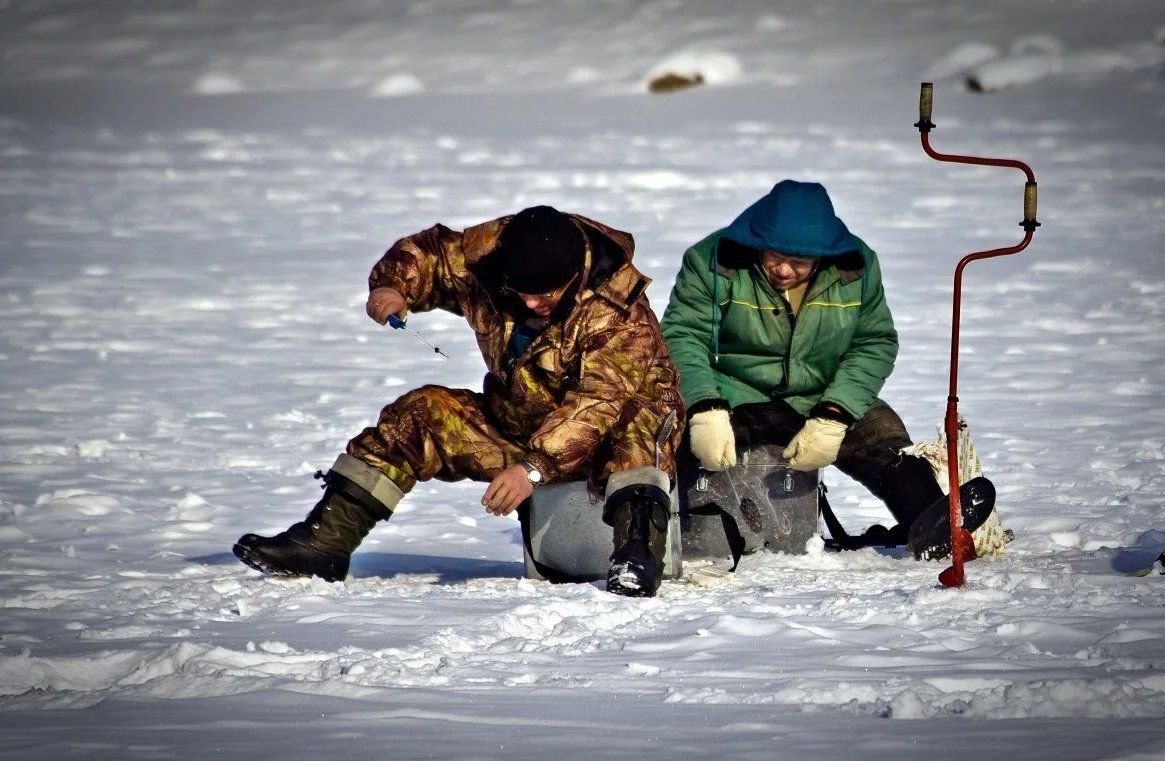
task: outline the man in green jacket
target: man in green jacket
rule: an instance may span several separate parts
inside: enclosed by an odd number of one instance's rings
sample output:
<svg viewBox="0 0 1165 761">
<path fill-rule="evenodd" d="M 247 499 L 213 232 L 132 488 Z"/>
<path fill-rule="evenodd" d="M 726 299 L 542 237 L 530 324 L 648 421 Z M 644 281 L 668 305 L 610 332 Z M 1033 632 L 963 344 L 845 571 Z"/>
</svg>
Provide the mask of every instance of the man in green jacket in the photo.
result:
<svg viewBox="0 0 1165 761">
<path fill-rule="evenodd" d="M 905 544 L 911 526 L 926 509 L 946 501 L 927 460 L 901 452 L 912 444 L 901 418 L 877 396 L 893 369 L 898 347 L 897 333 L 885 298 L 877 255 L 837 217 L 824 186 L 785 179 L 725 227 L 687 249 L 662 321 L 663 336 L 681 373 L 681 390 L 688 409 L 690 452 L 704 470 L 720 471 L 736 464 L 737 451 L 767 444 L 781 445 L 791 468 L 808 472 L 833 464 L 882 499 L 898 524 L 878 543 Z M 965 525 L 972 531 L 991 509 L 983 510 L 990 485 L 984 478 L 964 511 Z M 944 546 L 916 547 L 912 537 L 912 549 L 933 558 L 949 553 L 949 537 Z M 928 533 L 926 543 L 943 542 L 941 531 Z M 926 515 L 941 516 L 941 508 Z"/>
</svg>

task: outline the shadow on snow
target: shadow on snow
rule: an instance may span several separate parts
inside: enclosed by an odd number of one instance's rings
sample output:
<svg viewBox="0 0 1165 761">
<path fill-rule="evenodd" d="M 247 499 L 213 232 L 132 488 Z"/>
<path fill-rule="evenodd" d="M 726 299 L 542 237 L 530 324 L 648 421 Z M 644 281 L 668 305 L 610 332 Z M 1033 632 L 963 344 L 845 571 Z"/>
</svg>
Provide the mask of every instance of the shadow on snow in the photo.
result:
<svg viewBox="0 0 1165 761">
<path fill-rule="evenodd" d="M 481 578 L 520 578 L 524 576 L 524 564 L 519 560 L 512 561 L 386 552 L 359 552 L 353 555 L 350 575 L 355 578 L 372 578 L 391 579 L 398 576 L 435 576 L 437 584 L 453 584 Z M 229 552 L 219 552 L 206 555 L 190 557 L 187 562 L 203 565 L 216 566 L 237 565 L 241 570 L 246 568 Z"/>
</svg>

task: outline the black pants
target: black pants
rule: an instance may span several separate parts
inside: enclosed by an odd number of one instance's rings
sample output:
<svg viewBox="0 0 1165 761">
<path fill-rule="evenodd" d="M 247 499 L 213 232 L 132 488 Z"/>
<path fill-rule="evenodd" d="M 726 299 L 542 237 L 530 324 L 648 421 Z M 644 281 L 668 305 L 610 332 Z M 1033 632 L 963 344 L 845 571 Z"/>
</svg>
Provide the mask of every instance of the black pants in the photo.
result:
<svg viewBox="0 0 1165 761">
<path fill-rule="evenodd" d="M 924 509 L 943 497 L 929 462 L 919 457 L 901 454 L 900 450 L 912 444 L 903 422 L 894 410 L 884 404 L 872 408 L 847 432 L 834 465 L 845 474 L 853 478 L 884 502 L 896 521 L 907 528 Z M 778 401 L 739 405 L 730 412 L 738 450 L 766 444 L 787 445 L 807 420 L 785 402 Z"/>
</svg>

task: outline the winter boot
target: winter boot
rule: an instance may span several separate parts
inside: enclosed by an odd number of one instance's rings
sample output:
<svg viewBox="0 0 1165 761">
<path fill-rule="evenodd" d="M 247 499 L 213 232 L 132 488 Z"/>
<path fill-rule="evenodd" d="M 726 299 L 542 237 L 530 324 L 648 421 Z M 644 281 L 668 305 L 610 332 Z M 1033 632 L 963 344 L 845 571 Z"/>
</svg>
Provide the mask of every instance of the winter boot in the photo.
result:
<svg viewBox="0 0 1165 761">
<path fill-rule="evenodd" d="M 639 597 L 653 597 L 662 583 L 670 503 L 666 488 L 668 481 L 666 474 L 655 469 L 645 468 L 613 475 L 608 485 L 608 495 L 604 508 L 604 520 L 612 525 L 614 551 L 611 555 L 607 578 L 607 591 L 624 596 Z M 619 488 L 619 482 L 630 480 L 617 478 L 625 475 L 633 478 L 648 475 L 653 483 L 633 483 Z"/>
<path fill-rule="evenodd" d="M 905 543 L 909 529 L 920 515 L 944 495 L 935 478 L 933 469 L 927 460 L 913 455 L 903 455 L 898 459 L 882 468 L 880 488 L 875 492 L 885 503 L 898 525 L 886 530 L 887 534 L 897 539 L 897 544 Z"/>
<path fill-rule="evenodd" d="M 235 556 L 245 564 L 265 573 L 286 576 L 317 576 L 329 582 L 341 581 L 347 576 L 351 554 L 377 522 L 389 518 L 404 493 L 386 477 L 360 460 L 342 453 L 329 472 L 322 476 L 326 486 L 323 496 L 303 521 L 270 538 L 248 533 L 240 538 L 232 549 Z"/>
<path fill-rule="evenodd" d="M 942 559 L 950 556 L 951 544 L 949 498 L 945 494 L 912 522 L 906 543 L 916 559 Z M 960 488 L 960 504 L 963 526 L 968 532 L 973 532 L 985 522 L 994 508 L 996 492 L 992 483 L 984 477 L 977 477 L 966 482 Z"/>
</svg>

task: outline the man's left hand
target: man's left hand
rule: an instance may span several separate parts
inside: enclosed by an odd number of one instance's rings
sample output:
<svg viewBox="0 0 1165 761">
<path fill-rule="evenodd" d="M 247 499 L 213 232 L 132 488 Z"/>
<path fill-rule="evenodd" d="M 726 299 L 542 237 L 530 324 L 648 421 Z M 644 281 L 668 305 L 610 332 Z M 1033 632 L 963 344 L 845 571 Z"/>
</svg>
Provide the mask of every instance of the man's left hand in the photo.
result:
<svg viewBox="0 0 1165 761">
<path fill-rule="evenodd" d="M 534 484 L 530 482 L 526 469 L 520 463 L 505 469 L 493 479 L 484 494 L 481 503 L 489 514 L 501 516 L 508 515 L 530 496 L 534 488 Z"/>
<path fill-rule="evenodd" d="M 811 471 L 827 466 L 835 461 L 848 427 L 844 423 L 824 418 L 814 417 L 807 420 L 803 427 L 793 438 L 788 446 L 783 452 L 790 468 L 800 471 Z"/>
</svg>

